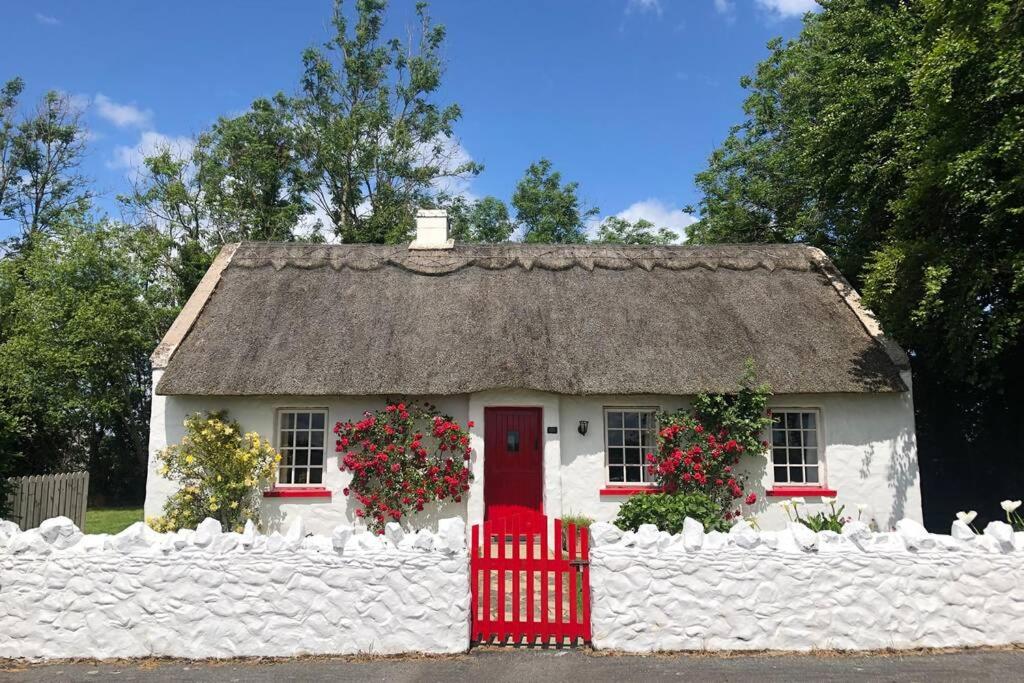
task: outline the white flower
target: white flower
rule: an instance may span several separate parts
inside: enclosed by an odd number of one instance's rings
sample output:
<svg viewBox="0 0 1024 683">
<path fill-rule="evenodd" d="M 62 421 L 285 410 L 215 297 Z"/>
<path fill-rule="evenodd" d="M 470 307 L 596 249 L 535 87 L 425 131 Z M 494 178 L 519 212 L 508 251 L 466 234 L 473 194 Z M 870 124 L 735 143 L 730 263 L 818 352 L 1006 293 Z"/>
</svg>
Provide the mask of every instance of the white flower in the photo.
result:
<svg viewBox="0 0 1024 683">
<path fill-rule="evenodd" d="M 832 504 L 836 503 L 837 499 L 836 497 L 822 497 L 822 502 L 826 504 L 832 505 Z"/>
<path fill-rule="evenodd" d="M 794 506 L 806 504 L 805 498 L 801 497 L 795 497 L 791 499 L 791 502 Z"/>
<path fill-rule="evenodd" d="M 790 501 L 788 500 L 783 500 L 776 504 L 783 509 L 788 511 L 789 509 L 792 505 Z"/>
<path fill-rule="evenodd" d="M 856 505 L 857 510 L 860 512 L 867 510 L 868 506 L 869 505 L 862 503 L 860 503 Z"/>
<path fill-rule="evenodd" d="M 1020 500 L 1013 501 L 1009 500 L 1005 500 L 1000 503 L 1003 510 L 1009 513 L 1013 512 L 1022 505 L 1022 501 Z"/>
<path fill-rule="evenodd" d="M 977 512 L 972 510 L 968 512 L 960 511 L 956 513 L 956 518 L 966 524 L 970 524 L 977 517 Z"/>
</svg>

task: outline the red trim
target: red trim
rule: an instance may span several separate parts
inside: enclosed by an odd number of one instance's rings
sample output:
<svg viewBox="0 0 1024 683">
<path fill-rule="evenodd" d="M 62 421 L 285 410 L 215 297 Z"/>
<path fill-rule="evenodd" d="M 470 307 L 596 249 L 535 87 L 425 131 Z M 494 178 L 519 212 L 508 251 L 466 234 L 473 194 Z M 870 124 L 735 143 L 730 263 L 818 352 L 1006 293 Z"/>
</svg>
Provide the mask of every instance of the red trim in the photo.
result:
<svg viewBox="0 0 1024 683">
<path fill-rule="evenodd" d="M 321 487 L 312 487 L 304 488 L 297 487 L 293 488 L 274 488 L 263 491 L 263 497 L 275 497 L 316 498 L 325 498 L 329 500 L 332 498 L 332 493 L 328 489 Z"/>
<path fill-rule="evenodd" d="M 604 496 L 631 496 L 636 494 L 651 493 L 659 493 L 664 491 L 661 487 L 654 487 L 650 486 L 644 487 L 612 486 L 599 489 L 599 495 Z"/>
<path fill-rule="evenodd" d="M 798 497 L 802 496 L 813 497 L 836 497 L 837 491 L 832 489 L 808 487 L 775 487 L 777 488 L 767 490 L 766 495 L 772 497 Z"/>
</svg>

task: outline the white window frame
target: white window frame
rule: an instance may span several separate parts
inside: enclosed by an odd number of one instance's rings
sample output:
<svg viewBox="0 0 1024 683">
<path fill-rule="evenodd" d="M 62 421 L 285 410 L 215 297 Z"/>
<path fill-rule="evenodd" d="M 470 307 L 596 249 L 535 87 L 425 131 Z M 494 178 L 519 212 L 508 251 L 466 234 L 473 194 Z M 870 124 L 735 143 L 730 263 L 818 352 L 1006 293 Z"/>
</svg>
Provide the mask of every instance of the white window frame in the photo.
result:
<svg viewBox="0 0 1024 683">
<path fill-rule="evenodd" d="M 657 433 L 658 429 L 656 417 L 659 408 L 655 406 L 603 406 L 603 422 L 602 426 L 604 443 L 604 478 L 609 487 L 655 487 L 656 483 L 650 480 L 650 476 L 647 471 L 648 463 L 645 456 L 649 452 L 656 452 L 657 446 Z M 613 447 L 609 445 L 609 413 L 617 413 L 635 412 L 651 414 L 653 423 L 650 428 L 652 441 L 648 447 L 644 447 L 642 440 L 639 447 L 641 460 L 641 481 L 631 482 L 627 480 L 625 467 L 636 467 L 625 463 L 625 452 L 623 456 L 623 463 L 619 465 L 623 467 L 623 481 L 612 481 L 610 474 L 610 454 L 609 449 Z M 624 432 L 627 428 L 623 427 L 617 429 Z M 625 445 L 617 447 L 625 449 Z"/>
<path fill-rule="evenodd" d="M 325 482 L 326 468 L 329 451 L 328 447 L 330 435 L 328 409 L 324 407 L 313 407 L 293 406 L 291 407 L 280 407 L 275 410 L 274 430 L 275 434 L 275 448 L 282 456 L 274 485 L 275 488 L 322 488 L 326 486 Z M 306 483 L 294 483 L 294 466 L 283 465 L 287 460 L 284 449 L 295 449 L 294 445 L 290 447 L 282 444 L 283 430 L 283 417 L 288 414 L 297 414 L 299 413 L 318 414 L 322 414 L 324 419 L 323 432 L 323 458 L 320 466 L 321 472 L 320 483 L 309 483 L 309 471 L 316 467 L 308 464 L 308 451 L 314 447 L 311 443 L 305 447 L 307 451 L 307 464 L 299 467 L 307 470 Z M 292 482 L 281 482 L 282 469 L 286 467 L 292 470 Z M 311 420 L 310 427 L 307 431 L 312 436 L 313 430 Z"/>
<path fill-rule="evenodd" d="M 769 447 L 767 464 L 773 486 L 780 488 L 792 488 L 823 489 L 827 488 L 826 445 L 823 412 L 819 406 L 770 406 L 773 424 L 768 426 L 766 437 Z M 775 449 L 773 432 L 775 415 L 788 413 L 815 414 L 815 432 L 818 481 L 814 482 L 806 482 L 806 452 L 802 456 L 805 482 L 789 482 L 789 468 L 793 466 L 789 464 L 788 452 L 786 468 L 787 481 L 780 481 L 776 478 L 774 453 Z M 785 427 L 788 448 L 789 433 L 793 431 L 808 432 L 801 427 L 798 431 Z M 802 444 L 801 449 L 807 449 L 806 444 Z"/>
</svg>

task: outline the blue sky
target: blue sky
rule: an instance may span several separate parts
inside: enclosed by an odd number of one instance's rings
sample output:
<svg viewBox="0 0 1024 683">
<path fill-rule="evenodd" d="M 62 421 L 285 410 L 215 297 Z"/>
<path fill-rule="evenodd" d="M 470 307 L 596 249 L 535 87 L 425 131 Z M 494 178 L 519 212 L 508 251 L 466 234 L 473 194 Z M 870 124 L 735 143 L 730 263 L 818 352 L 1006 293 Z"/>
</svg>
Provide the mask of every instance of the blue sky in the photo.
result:
<svg viewBox="0 0 1024 683">
<path fill-rule="evenodd" d="M 732 125 L 740 120 L 743 95 L 737 80 L 766 55 L 765 43 L 772 37 L 798 34 L 803 12 L 815 6 L 812 0 L 519 0 L 512 2 L 433 0 L 430 13 L 448 28 L 447 69 L 441 100 L 459 102 L 464 117 L 455 130 L 465 153 L 486 166 L 467 191 L 508 199 L 527 165 L 544 155 L 568 178 L 580 182 L 582 196 L 605 215 L 644 217 L 680 230 L 690 219 L 678 210 L 698 199 L 692 178 Z M 92 138 L 84 171 L 95 181 L 100 209 L 119 216 L 116 194 L 127 190 L 131 169 L 144 151 L 163 143 L 181 146 L 220 116 L 242 112 L 254 98 L 297 88 L 301 50 L 328 37 L 329 0 L 140 3 L 133 1 L 58 2 L 4 2 L 0 18 L 7 28 L 0 66 L 2 81 L 19 74 L 28 83 L 24 107 L 48 89 L 72 94 L 83 107 Z M 403 35 L 412 24 L 414 0 L 392 0 L 387 33 Z M 10 234 L 14 226 L 0 225 L 0 237 Z"/>
</svg>

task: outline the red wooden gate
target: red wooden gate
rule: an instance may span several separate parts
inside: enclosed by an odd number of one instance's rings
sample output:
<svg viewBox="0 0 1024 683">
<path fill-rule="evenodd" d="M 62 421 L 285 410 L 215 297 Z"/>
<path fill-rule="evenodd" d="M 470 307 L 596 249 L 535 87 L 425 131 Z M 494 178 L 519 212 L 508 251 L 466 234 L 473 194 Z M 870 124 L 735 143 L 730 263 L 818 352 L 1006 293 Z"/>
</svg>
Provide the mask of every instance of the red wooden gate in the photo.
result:
<svg viewBox="0 0 1024 683">
<path fill-rule="evenodd" d="M 552 538 L 546 516 L 526 518 L 517 516 L 486 521 L 483 525 L 474 525 L 471 550 L 472 612 L 471 641 L 561 645 L 578 641 L 589 641 L 591 636 L 590 621 L 589 550 L 588 530 L 573 524 L 563 525 L 562 520 L 554 519 Z"/>
</svg>

